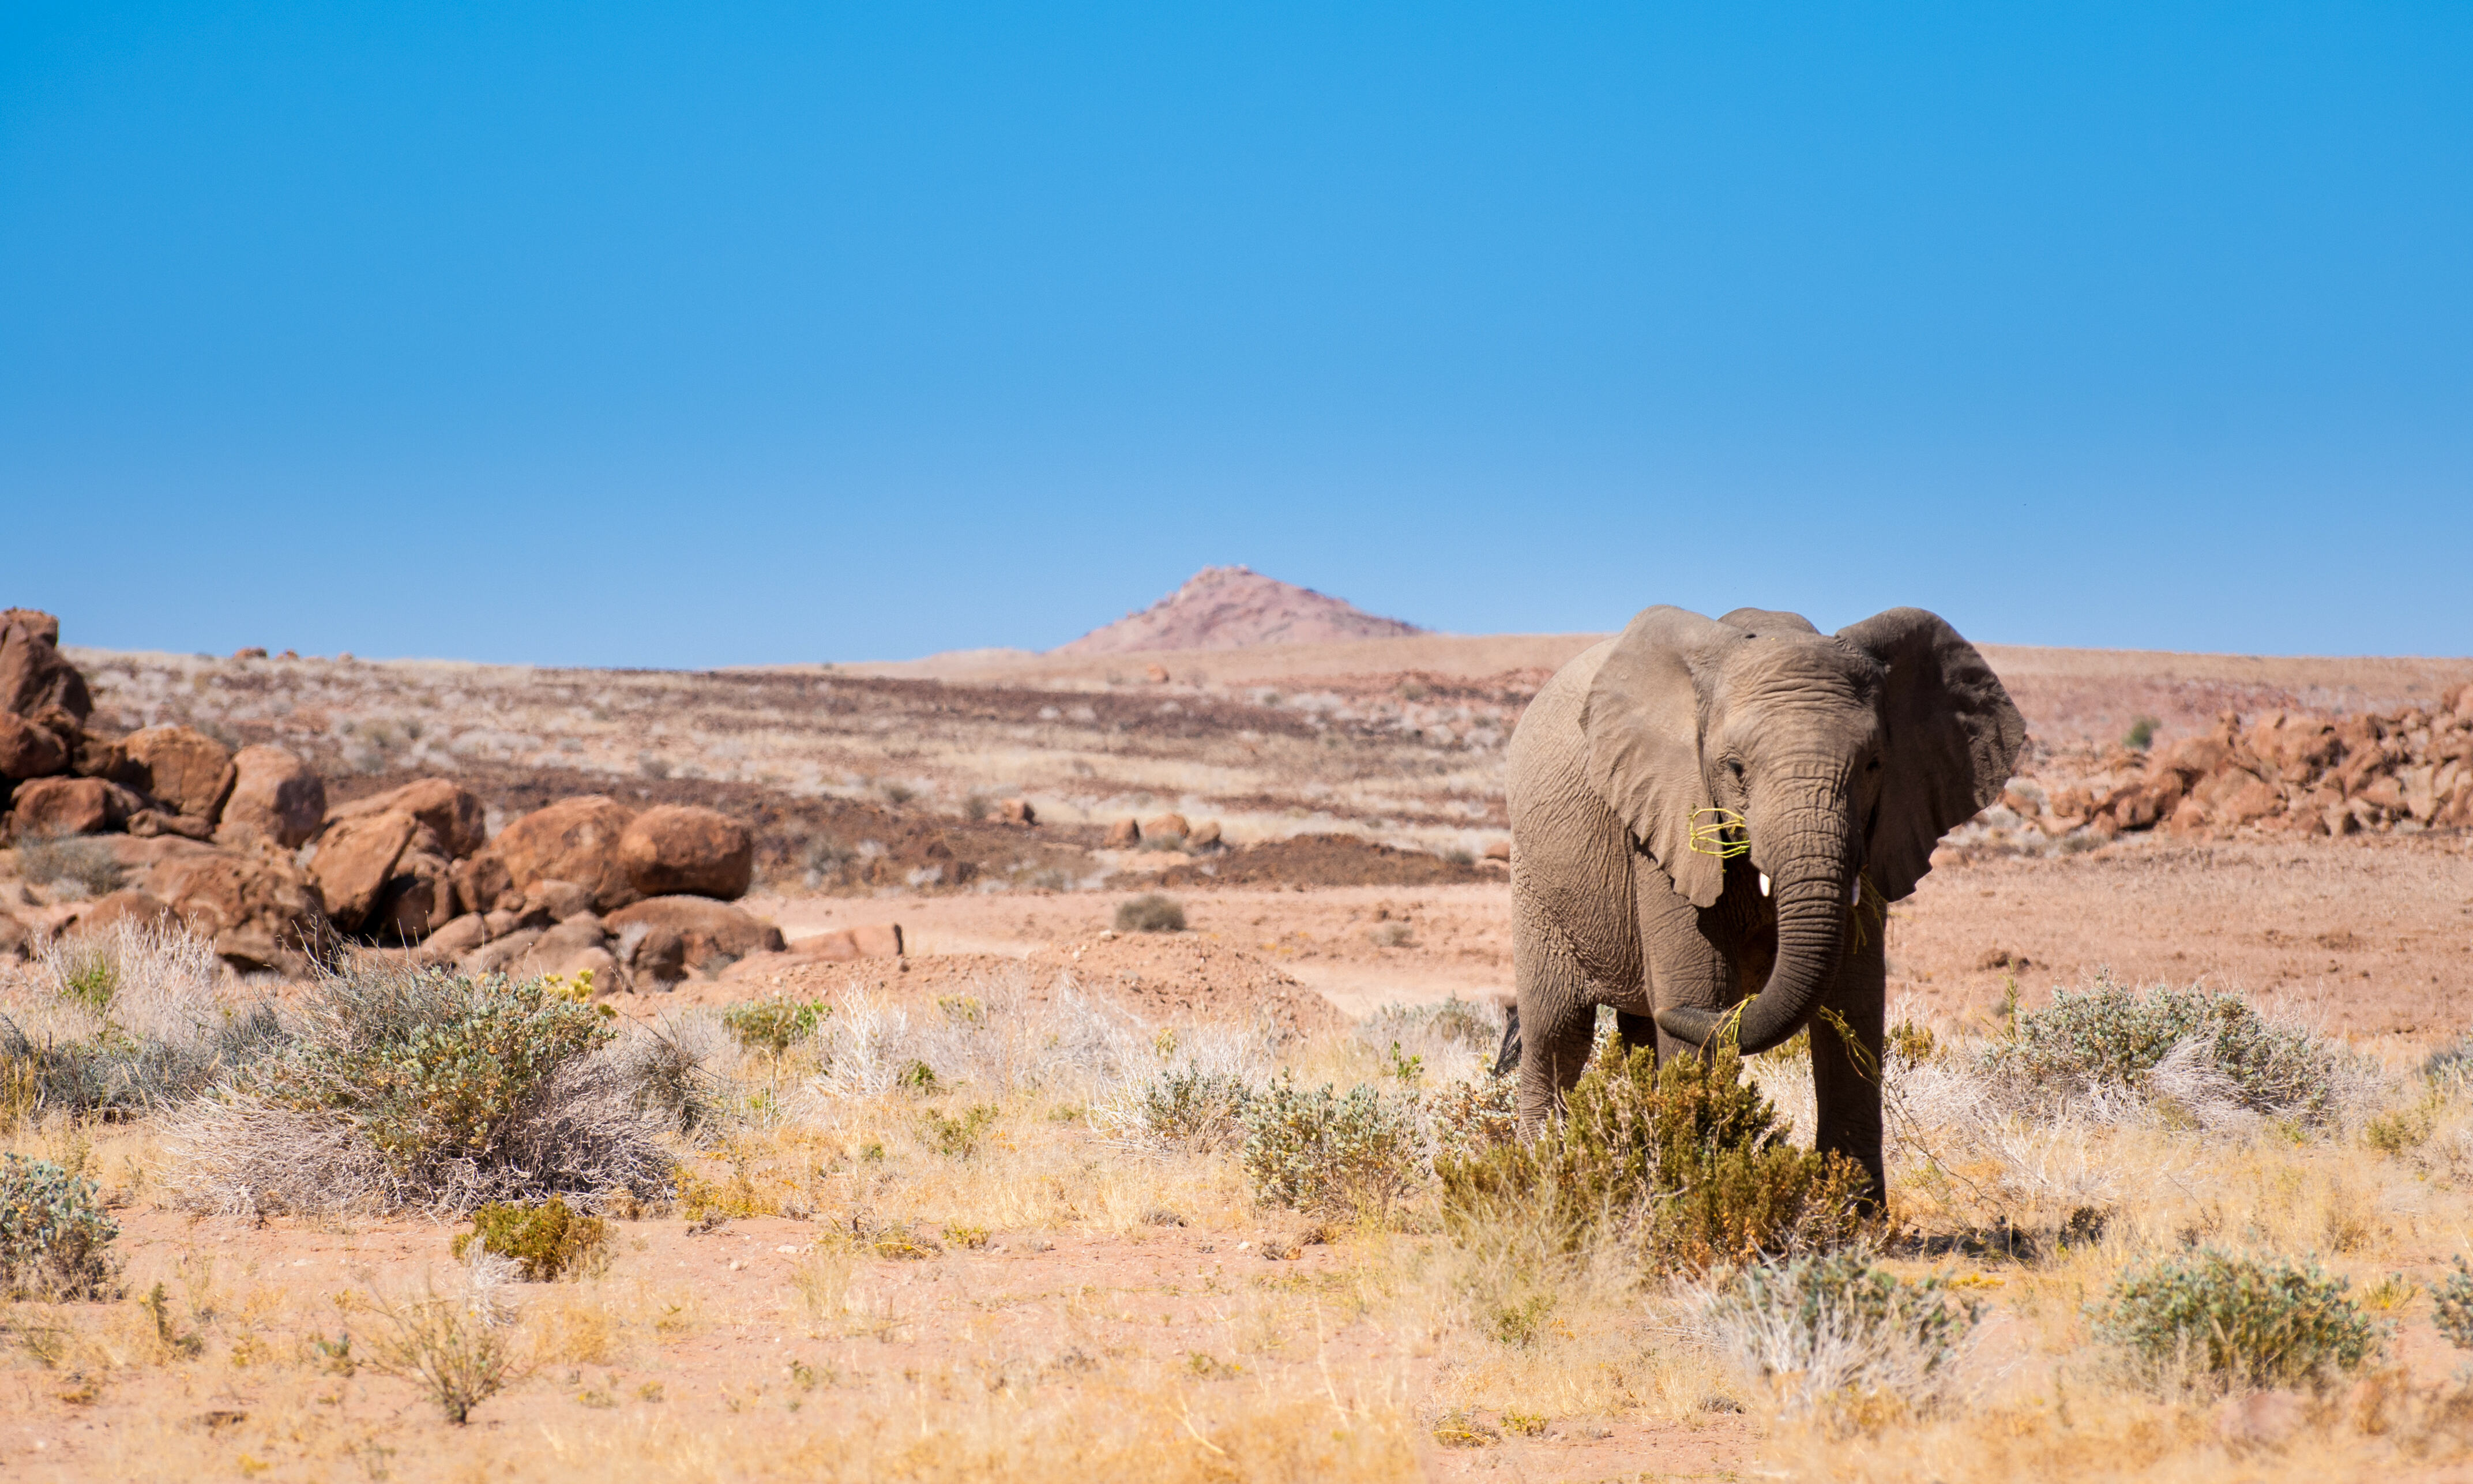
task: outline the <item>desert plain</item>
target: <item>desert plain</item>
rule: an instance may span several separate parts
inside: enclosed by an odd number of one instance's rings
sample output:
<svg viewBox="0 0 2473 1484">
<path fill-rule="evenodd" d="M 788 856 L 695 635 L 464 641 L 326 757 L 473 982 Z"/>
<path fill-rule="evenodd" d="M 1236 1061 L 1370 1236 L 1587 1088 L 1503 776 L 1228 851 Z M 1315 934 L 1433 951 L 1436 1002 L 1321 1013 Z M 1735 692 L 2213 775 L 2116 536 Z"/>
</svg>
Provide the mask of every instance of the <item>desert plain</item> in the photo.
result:
<svg viewBox="0 0 2473 1484">
<path fill-rule="evenodd" d="M 1140 1099 L 1180 1070 L 1432 1104 L 1487 1084 L 1512 972 L 1501 746 L 1537 685 L 1595 635 L 1413 636 L 1322 643 L 680 673 L 65 651 L 120 728 L 187 726 L 228 744 L 285 747 L 324 775 L 331 806 L 441 777 L 481 800 L 491 829 L 572 795 L 719 809 L 752 829 L 756 878 L 739 903 L 785 942 L 672 981 L 600 986 L 612 1024 L 691 1052 L 704 1112 L 662 1137 L 678 1173 L 656 1197 L 608 1200 L 594 1257 L 557 1281 L 513 1282 L 453 1254 L 471 1222 L 444 1208 L 265 1209 L 198 1177 L 198 1125 L 165 1110 L 84 1119 L 12 1101 L 0 1146 L 89 1178 L 119 1230 L 109 1296 L 12 1302 L 0 1321 L 0 1478 L 1831 1478 L 2473 1476 L 2473 1390 L 2433 1305 L 2473 1238 L 2473 1094 L 2445 1069 L 2473 1019 L 2473 835 L 2413 814 L 2307 829 L 2253 821 L 2117 829 L 2057 808 L 2236 716 L 2447 716 L 2473 660 L 2276 658 L 1984 648 L 2030 726 L 2019 807 L 1958 831 L 1887 924 L 1893 1020 L 1921 1035 L 1884 1070 L 1892 1108 L 1890 1214 L 1864 1236 L 1869 1261 L 1974 1305 L 1962 1357 L 1904 1394 L 1843 1406 L 1712 1329 L 1719 1274 L 1646 1276 L 1620 1243 L 1539 1255 L 1444 1212 L 1427 1153 L 1403 1186 L 1342 1207 L 1267 1195 L 1236 1133 L 1165 1137 Z M 2054 994 L 2107 984 L 2231 993 L 2342 1061 L 2341 1086 L 2313 1118 L 2163 1099 L 2091 1113 L 2006 1100 L 1964 1079 Z M 2094 1312 L 2125 1268 L 2204 1247 L 2320 1263 L 2380 1334 L 2374 1358 L 2309 1379 L 2174 1387 L 2134 1377 Z M 396 1341 L 447 1310 L 504 1352 L 504 1375 L 455 1423 Z M 0 1013 L 46 1025 L 63 960 L 36 954 L 0 969 Z M 819 1025 L 770 1047 L 728 1029 L 733 1007 L 821 1005 Z M 900 925 L 901 954 L 841 959 L 796 951 L 841 929 Z M 1781 1056 L 1752 1073 L 1809 1141 L 1809 1075 Z M 313 987 L 225 970 L 214 993 L 298 1003 Z M 1173 898 L 1182 928 L 1119 927 L 1119 909 L 1151 895 Z M 1188 828 L 1143 847 L 1111 828 L 1174 814 Z"/>
</svg>

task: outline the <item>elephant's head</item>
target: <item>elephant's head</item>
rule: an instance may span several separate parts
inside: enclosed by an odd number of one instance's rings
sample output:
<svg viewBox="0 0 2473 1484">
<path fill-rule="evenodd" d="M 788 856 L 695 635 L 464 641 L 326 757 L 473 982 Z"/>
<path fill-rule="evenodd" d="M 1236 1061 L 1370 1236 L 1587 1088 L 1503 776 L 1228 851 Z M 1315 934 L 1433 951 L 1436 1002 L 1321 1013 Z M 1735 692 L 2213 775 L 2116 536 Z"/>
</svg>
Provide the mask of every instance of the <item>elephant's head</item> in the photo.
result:
<svg viewBox="0 0 2473 1484">
<path fill-rule="evenodd" d="M 1744 849 L 1776 898 L 1779 951 L 1769 980 L 1742 1011 L 1737 1033 L 1747 1055 L 1781 1043 L 1807 1022 L 1836 971 L 1856 895 L 1866 891 L 1885 903 L 1909 896 L 1940 836 L 2000 797 L 2024 741 L 2024 721 L 1983 658 L 1938 616 L 1916 609 L 1893 609 L 1827 636 L 1795 614 L 1741 609 L 1717 620 L 1664 605 L 1640 612 L 1616 642 L 1593 682 L 1582 716 L 1593 783 L 1679 893 L 1705 909 L 1725 890 L 1724 855 Z M 1721 1016 L 1704 1009 L 1669 1006 L 1656 1016 L 1662 1030 L 1698 1045 L 1719 1030 Z"/>
</svg>

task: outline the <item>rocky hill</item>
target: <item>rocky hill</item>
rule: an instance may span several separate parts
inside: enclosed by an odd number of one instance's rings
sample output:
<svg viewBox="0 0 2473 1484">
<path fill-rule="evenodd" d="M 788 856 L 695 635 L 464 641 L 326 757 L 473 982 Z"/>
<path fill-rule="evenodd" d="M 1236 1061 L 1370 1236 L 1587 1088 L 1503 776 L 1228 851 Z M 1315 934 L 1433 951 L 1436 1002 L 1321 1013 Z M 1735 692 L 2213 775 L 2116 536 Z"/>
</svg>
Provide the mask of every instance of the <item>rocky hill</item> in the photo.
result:
<svg viewBox="0 0 2473 1484">
<path fill-rule="evenodd" d="M 1072 656 L 1111 655 L 1148 651 L 1224 650 L 1274 644 L 1299 644 L 1415 635 L 1427 632 L 1404 621 L 1365 613 L 1345 601 L 1258 574 L 1242 565 L 1205 568 L 1154 605 L 1061 646 L 1051 654 Z"/>
</svg>

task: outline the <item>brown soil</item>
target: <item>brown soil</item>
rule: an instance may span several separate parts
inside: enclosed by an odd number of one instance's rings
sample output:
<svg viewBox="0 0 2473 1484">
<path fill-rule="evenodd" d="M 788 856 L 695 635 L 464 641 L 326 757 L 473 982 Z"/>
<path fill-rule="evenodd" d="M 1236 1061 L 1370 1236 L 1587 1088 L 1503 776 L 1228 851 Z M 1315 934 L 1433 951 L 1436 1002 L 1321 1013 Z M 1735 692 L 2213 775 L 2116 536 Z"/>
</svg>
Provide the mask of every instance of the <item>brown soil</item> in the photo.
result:
<svg viewBox="0 0 2473 1484">
<path fill-rule="evenodd" d="M 1169 866 L 1155 878 L 1160 887 L 1257 886 L 1292 888 L 1354 886 L 1430 886 L 1470 884 L 1504 875 L 1466 862 L 1455 862 L 1426 852 L 1402 850 L 1347 835 L 1315 834 L 1259 844 L 1217 856 Z M 1141 884 L 1136 877 L 1121 875 L 1109 884 L 1119 886 Z"/>
</svg>

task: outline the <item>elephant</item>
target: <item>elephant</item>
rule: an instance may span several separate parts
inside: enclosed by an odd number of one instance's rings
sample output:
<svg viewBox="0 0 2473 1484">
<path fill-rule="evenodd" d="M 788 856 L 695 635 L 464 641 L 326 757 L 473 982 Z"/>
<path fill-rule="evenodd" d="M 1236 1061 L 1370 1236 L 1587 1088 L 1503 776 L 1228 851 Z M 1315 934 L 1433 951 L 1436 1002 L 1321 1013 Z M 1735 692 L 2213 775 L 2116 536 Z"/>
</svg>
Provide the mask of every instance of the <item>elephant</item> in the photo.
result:
<svg viewBox="0 0 2473 1484">
<path fill-rule="evenodd" d="M 2025 722 L 1987 662 L 1939 616 L 1914 608 L 1892 609 L 1826 635 L 1796 613 L 1741 608 L 1716 619 L 1661 604 L 1561 667 L 1526 708 L 1508 745 L 1520 1127 L 1532 1136 L 1580 1076 L 1593 1044 L 1598 1006 L 1612 1007 L 1625 1047 L 1653 1043 L 1660 1061 L 1731 1041 L 1747 1056 L 1776 1047 L 1808 1026 L 1817 1108 L 1816 1148 L 1853 1159 L 1869 1176 L 1868 1209 L 1885 1197 L 1882 1112 L 1886 906 L 1912 894 L 1940 837 L 2001 797 L 2025 744 Z"/>
</svg>

